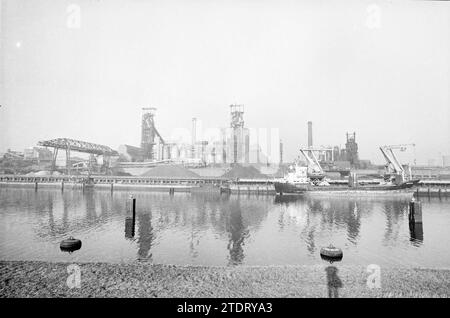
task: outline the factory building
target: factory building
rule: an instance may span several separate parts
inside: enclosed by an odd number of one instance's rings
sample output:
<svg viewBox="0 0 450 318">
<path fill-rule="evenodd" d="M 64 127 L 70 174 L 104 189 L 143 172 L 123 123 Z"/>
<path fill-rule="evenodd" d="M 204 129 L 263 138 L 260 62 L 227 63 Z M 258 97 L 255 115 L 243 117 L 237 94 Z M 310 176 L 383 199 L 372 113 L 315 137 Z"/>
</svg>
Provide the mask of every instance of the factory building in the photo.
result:
<svg viewBox="0 0 450 318">
<path fill-rule="evenodd" d="M 162 137 L 155 126 L 155 115 L 156 107 L 142 108 L 141 131 L 141 148 L 128 145 L 120 145 L 118 151 L 121 157 L 120 162 L 174 162 L 197 166 L 204 166 L 213 164 L 280 164 L 282 155 L 282 148 L 278 129 L 249 129 L 244 126 L 244 105 L 229 105 L 231 118 L 229 127 L 223 128 L 209 129 L 202 132 L 201 121 L 196 118 L 192 118 L 191 131 L 185 130 L 175 131 L 172 137 L 166 140 Z"/>
<path fill-rule="evenodd" d="M 443 156 L 442 159 L 443 167 L 450 167 L 450 155 L 446 155 L 448 156 Z"/>
<path fill-rule="evenodd" d="M 279 163 L 281 156 L 279 133 L 278 129 L 251 129 L 244 126 L 244 106 L 234 104 L 230 106 L 230 127 L 215 129 L 210 129 L 203 132 L 199 128 L 201 121 L 196 118 L 192 119 L 191 141 L 189 145 L 182 143 L 176 143 L 176 147 L 180 152 L 181 157 L 174 155 L 171 159 L 180 161 L 184 158 L 196 159 L 204 163 L 204 165 L 217 164 L 234 164 Z M 187 153 L 191 156 L 182 155 Z"/>
<path fill-rule="evenodd" d="M 346 138 L 345 149 L 338 146 L 326 146 L 316 147 L 317 151 L 316 154 L 318 161 L 324 164 L 330 165 L 342 168 L 358 167 L 365 168 L 369 167 L 371 165 L 370 161 L 366 160 L 360 160 L 358 153 L 358 145 L 356 141 L 356 133 L 355 132 L 351 133 L 346 133 Z M 312 122 L 308 120 L 308 132 L 307 130 L 308 138 L 308 148 L 313 148 L 313 139 Z"/>
<path fill-rule="evenodd" d="M 52 160 L 52 152 L 46 148 L 40 147 L 33 147 L 29 148 L 24 149 L 24 159 L 27 160 L 31 160 L 39 162 L 37 163 L 44 162 L 51 162 Z"/>
</svg>

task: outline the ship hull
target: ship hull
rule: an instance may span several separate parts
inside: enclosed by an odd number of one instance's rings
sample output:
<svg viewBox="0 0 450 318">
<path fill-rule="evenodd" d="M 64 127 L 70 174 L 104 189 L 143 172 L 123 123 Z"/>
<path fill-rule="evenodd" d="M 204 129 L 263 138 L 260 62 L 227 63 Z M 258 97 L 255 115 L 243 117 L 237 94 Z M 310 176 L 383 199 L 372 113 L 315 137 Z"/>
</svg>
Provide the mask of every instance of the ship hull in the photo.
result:
<svg viewBox="0 0 450 318">
<path fill-rule="evenodd" d="M 336 185 L 322 186 L 316 186 L 309 184 L 296 184 L 285 182 L 275 182 L 274 184 L 275 190 L 277 194 L 295 194 L 300 195 L 304 194 L 313 195 L 328 195 L 332 194 L 341 195 L 390 195 L 398 194 L 407 195 L 412 195 L 413 191 L 412 187 L 418 182 L 415 181 L 410 181 L 397 185 L 369 185 L 352 187 Z"/>
</svg>

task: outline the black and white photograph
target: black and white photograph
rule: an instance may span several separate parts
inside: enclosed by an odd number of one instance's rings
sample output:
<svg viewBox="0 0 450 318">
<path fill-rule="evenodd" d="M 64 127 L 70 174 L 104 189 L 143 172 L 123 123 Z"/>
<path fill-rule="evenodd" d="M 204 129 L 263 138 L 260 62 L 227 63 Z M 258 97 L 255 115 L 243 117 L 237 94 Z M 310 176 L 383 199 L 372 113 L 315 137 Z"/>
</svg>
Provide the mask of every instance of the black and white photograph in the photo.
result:
<svg viewBox="0 0 450 318">
<path fill-rule="evenodd" d="M 195 313 L 201 316 L 230 313 L 280 313 L 283 300 L 303 298 L 446 298 L 450 297 L 450 67 L 450 1 L 391 0 L 0 0 L 0 298 L 171 298 L 166 313 Z"/>
</svg>

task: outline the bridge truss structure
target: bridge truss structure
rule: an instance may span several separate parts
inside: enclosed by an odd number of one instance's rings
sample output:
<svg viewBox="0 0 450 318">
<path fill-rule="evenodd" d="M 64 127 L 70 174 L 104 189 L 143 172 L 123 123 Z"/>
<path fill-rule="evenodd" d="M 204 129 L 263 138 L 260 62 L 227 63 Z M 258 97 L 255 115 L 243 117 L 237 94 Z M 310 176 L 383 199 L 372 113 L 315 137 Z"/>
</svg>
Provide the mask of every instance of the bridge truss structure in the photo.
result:
<svg viewBox="0 0 450 318">
<path fill-rule="evenodd" d="M 52 162 L 52 171 L 54 171 L 56 167 L 56 159 L 58 154 L 58 150 L 62 149 L 66 151 L 66 163 L 67 173 L 70 174 L 71 166 L 70 155 L 71 151 L 74 151 L 83 153 L 87 153 L 98 156 L 103 156 L 106 163 L 106 167 L 109 168 L 109 162 L 110 157 L 119 155 L 117 151 L 114 150 L 107 146 L 102 145 L 83 141 L 66 138 L 59 138 L 45 141 L 39 141 L 37 145 L 52 148 L 54 149 L 53 153 Z"/>
</svg>

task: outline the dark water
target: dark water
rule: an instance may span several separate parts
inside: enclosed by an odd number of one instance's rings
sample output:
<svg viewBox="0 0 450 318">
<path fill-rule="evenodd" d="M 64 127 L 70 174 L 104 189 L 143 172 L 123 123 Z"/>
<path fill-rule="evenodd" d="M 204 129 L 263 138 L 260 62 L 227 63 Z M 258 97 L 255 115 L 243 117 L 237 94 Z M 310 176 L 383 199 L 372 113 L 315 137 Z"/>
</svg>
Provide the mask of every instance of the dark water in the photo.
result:
<svg viewBox="0 0 450 318">
<path fill-rule="evenodd" d="M 126 238 L 125 227 L 127 192 L 89 192 L 49 190 L 8 189 L 2 188 L 0 192 L 0 259 L 9 260 L 132 262 L 138 260 L 168 264 L 235 265 L 303 264 L 308 265 L 323 263 L 319 254 L 320 248 L 331 243 L 343 249 L 344 257 L 341 263 L 362 265 L 450 267 L 450 200 L 423 199 L 423 226 L 410 230 L 408 223 L 408 202 L 404 200 L 386 199 L 348 199 L 344 198 L 326 199 L 278 199 L 272 196 L 223 196 L 153 193 L 136 192 L 137 204 L 135 236 Z M 82 248 L 70 254 L 59 250 L 60 240 L 72 236 L 82 240 Z"/>
</svg>

